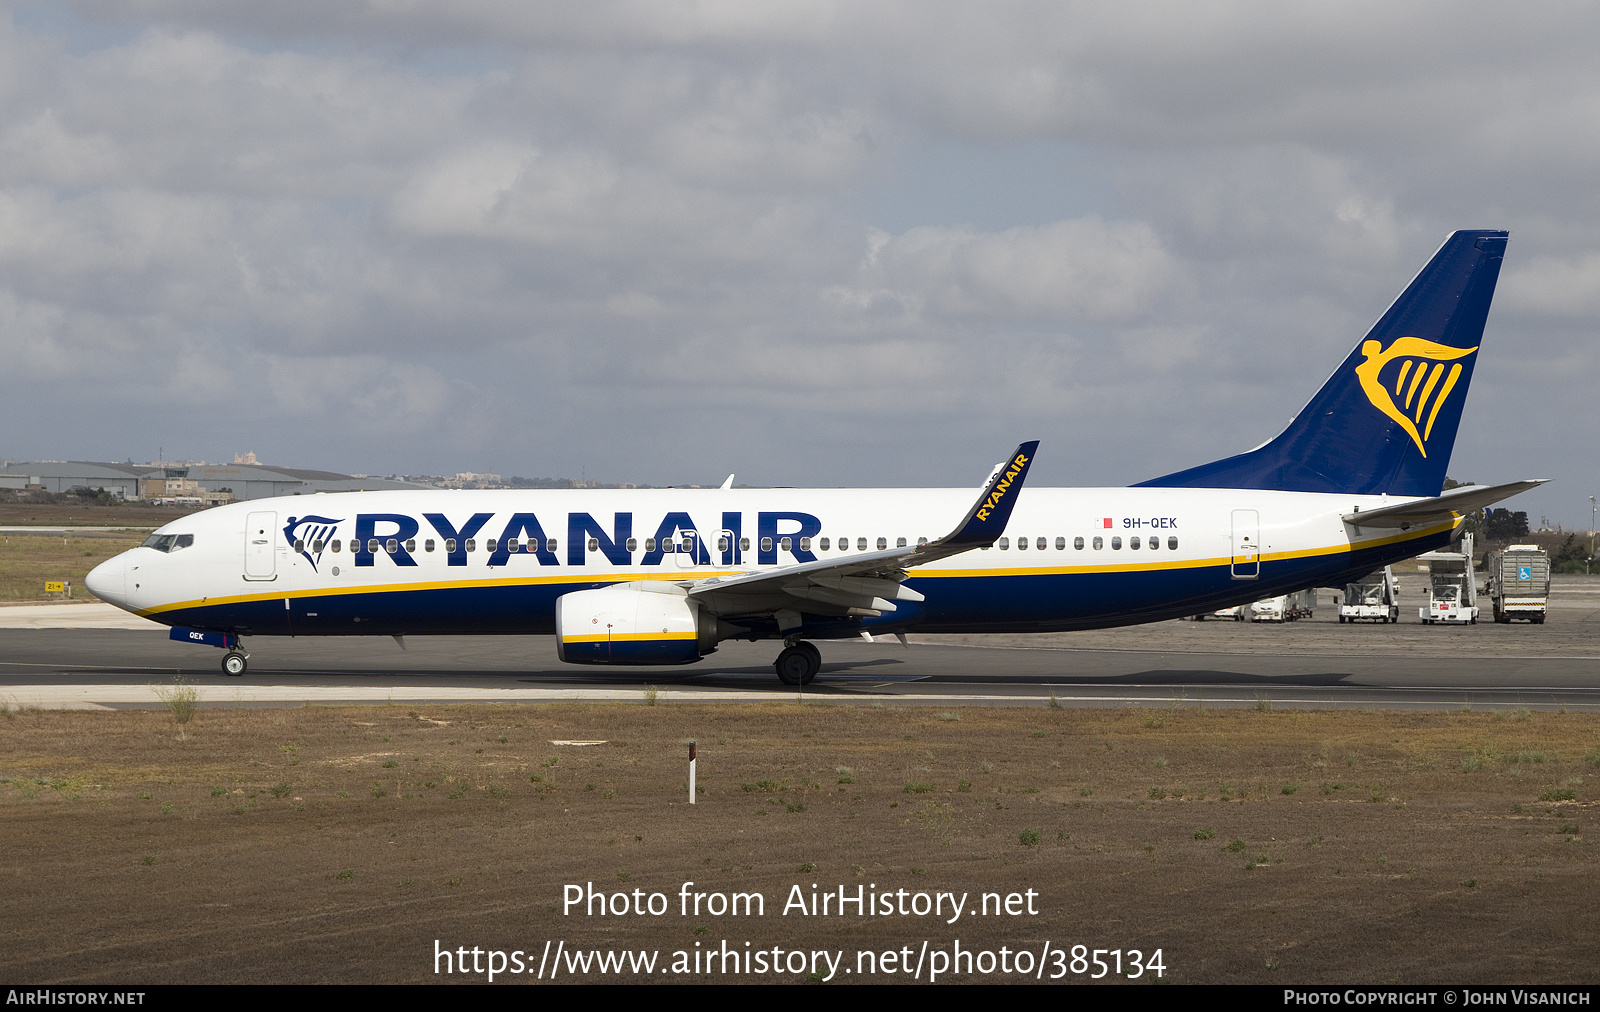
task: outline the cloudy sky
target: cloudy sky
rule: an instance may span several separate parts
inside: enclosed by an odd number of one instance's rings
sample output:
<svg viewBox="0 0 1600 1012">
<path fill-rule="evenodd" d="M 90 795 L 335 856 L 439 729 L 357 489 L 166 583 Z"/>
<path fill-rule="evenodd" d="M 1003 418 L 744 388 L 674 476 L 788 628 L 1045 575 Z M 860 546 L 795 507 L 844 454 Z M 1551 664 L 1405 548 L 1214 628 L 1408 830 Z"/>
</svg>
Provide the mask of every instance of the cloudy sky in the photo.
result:
<svg viewBox="0 0 1600 1012">
<path fill-rule="evenodd" d="M 1276 434 L 1453 228 L 1500 227 L 1514 232 L 1450 473 L 1478 481 L 1557 478 L 1515 507 L 1587 528 L 1600 386 L 1600 12 L 1591 4 L 722 2 L 541 4 L 515 0 L 282 0 L 273 4 L 61 1 L 0 6 L 0 456 L 18 459 L 223 458 L 250 449 L 269 462 L 370 473 L 479 471 L 656 483 L 738 480 L 772 485 L 970 485 L 1021 438 L 1043 439 L 1035 482 L 1123 485 L 1250 447 Z"/>
</svg>

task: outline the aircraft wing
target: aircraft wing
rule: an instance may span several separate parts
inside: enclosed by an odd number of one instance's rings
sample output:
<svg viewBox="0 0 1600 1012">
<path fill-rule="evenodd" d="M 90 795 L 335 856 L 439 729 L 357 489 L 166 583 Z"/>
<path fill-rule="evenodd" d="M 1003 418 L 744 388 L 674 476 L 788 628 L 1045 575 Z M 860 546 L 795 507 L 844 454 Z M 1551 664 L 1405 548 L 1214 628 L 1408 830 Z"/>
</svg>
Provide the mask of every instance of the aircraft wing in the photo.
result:
<svg viewBox="0 0 1600 1012">
<path fill-rule="evenodd" d="M 1534 479 L 1493 486 L 1476 485 L 1454 488 L 1439 496 L 1381 508 L 1344 514 L 1343 521 L 1354 526 L 1408 529 L 1414 526 L 1453 519 L 1543 484 L 1550 479 Z"/>
<path fill-rule="evenodd" d="M 994 469 L 974 504 L 949 534 L 929 543 L 712 578 L 695 584 L 688 594 L 719 615 L 773 614 L 783 630 L 800 626 L 800 611 L 823 615 L 873 617 L 895 610 L 894 600 L 920 602 L 924 596 L 902 585 L 911 568 L 971 550 L 992 546 L 1005 529 L 1039 442 L 1035 440 L 1021 443 L 1011 455 Z"/>
</svg>

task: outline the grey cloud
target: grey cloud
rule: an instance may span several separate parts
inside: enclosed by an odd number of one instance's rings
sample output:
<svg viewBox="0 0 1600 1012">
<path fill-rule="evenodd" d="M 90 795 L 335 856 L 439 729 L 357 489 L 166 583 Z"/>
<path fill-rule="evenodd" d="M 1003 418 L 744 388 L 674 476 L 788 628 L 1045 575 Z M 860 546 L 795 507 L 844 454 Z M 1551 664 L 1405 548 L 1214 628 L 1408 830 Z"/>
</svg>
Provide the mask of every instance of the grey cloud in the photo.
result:
<svg viewBox="0 0 1600 1012">
<path fill-rule="evenodd" d="M 212 457 L 249 444 L 281 460 L 362 471 L 480 468 L 546 474 L 577 464 L 609 478 L 664 482 L 711 470 L 778 484 L 965 481 L 1022 432 L 1046 438 L 1039 480 L 1089 483 L 1133 481 L 1259 443 L 1294 412 L 1450 228 L 1505 225 L 1516 232 L 1457 454 L 1480 479 L 1540 470 L 1564 478 L 1537 505 L 1590 479 L 1553 447 L 1533 450 L 1492 424 L 1495 407 L 1537 382 L 1540 422 L 1576 441 L 1597 435 L 1585 418 L 1600 279 L 1595 223 L 1596 14 L 1555 4 L 1540 18 L 1490 5 L 882 4 L 149 3 L 75 5 L 80 22 L 0 25 L 0 339 L 11 456 L 116 456 L 177 430 L 206 434 Z M 1110 194 L 1100 207 L 981 228 L 941 203 L 889 230 L 861 194 L 923 171 L 941 145 L 1035 141 L 1074 159 L 1033 175 Z M 41 404 L 88 397 L 76 433 L 39 423 Z M 124 33 L 109 42 L 81 26 L 102 24 Z"/>
</svg>

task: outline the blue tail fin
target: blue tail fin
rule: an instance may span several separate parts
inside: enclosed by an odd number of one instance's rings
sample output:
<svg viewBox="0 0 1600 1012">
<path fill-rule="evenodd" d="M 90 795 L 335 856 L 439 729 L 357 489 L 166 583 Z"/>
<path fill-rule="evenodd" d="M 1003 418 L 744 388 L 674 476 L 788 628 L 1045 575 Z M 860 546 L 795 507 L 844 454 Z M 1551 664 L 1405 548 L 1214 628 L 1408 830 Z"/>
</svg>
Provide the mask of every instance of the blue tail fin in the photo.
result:
<svg viewBox="0 0 1600 1012">
<path fill-rule="evenodd" d="M 1283 433 L 1255 450 L 1140 483 L 1144 487 L 1228 487 L 1301 491 L 1432 496 L 1440 494 L 1509 233 L 1491 230 L 1456 231 Z"/>
</svg>

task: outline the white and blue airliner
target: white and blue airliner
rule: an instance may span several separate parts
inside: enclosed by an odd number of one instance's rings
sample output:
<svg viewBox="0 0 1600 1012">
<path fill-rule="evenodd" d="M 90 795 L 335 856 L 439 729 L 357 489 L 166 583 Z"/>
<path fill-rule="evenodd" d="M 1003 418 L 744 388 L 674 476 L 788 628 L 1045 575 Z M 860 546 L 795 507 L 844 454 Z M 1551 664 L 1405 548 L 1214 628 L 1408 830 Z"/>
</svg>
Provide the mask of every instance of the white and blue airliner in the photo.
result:
<svg viewBox="0 0 1600 1012">
<path fill-rule="evenodd" d="M 88 588 L 103 600 L 172 627 L 172 638 L 222 647 L 228 674 L 246 671 L 243 637 L 465 634 L 554 634 L 560 659 L 581 664 L 680 664 L 700 660 L 726 639 L 781 640 L 775 671 L 786 684 L 807 683 L 820 668 L 816 641 L 913 632 L 1041 632 L 1117 626 L 1191 615 L 1312 586 L 1334 585 L 1451 542 L 1467 514 L 1539 484 L 1538 480 L 1441 490 L 1507 241 L 1504 231 L 1470 230 L 1453 234 L 1287 428 L 1257 449 L 1125 488 L 1024 488 L 1038 442 L 1023 442 L 975 489 L 732 489 L 722 489 L 376 491 L 248 501 L 185 516 L 88 574 Z"/>
</svg>

